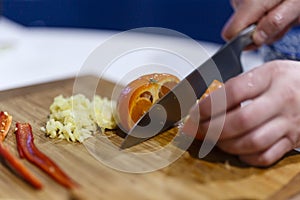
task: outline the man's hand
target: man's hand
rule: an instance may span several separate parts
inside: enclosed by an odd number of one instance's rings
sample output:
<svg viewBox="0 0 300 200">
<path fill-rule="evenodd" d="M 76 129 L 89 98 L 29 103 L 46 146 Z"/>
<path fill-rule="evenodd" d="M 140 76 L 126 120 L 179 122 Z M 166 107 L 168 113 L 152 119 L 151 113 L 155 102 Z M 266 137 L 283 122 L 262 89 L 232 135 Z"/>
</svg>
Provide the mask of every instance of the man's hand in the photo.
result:
<svg viewBox="0 0 300 200">
<path fill-rule="evenodd" d="M 235 11 L 225 26 L 222 33 L 223 37 L 228 40 L 235 36 L 239 32 L 243 29 L 252 24 L 257 24 L 257 28 L 253 35 L 254 43 L 258 46 L 271 43 L 279 39 L 293 26 L 300 23 L 300 0 L 231 0 L 232 5 Z"/>
<path fill-rule="evenodd" d="M 219 89 L 215 91 L 208 97 L 204 99 L 191 109 L 189 117 L 183 128 L 183 132 L 189 134 L 193 130 L 199 130 L 197 137 L 202 139 L 204 134 L 207 132 L 209 124 L 217 124 L 226 112 L 224 125 L 219 139 L 217 145 L 226 152 L 233 154 L 238 155 L 241 160 L 251 165 L 260 166 L 268 166 L 279 160 L 284 154 L 293 149 L 300 146 L 300 66 L 300 62 L 290 61 L 274 61 L 265 64 L 239 76 L 231 79 L 224 85 L 226 94 L 226 99 L 219 98 L 224 89 Z M 217 107 L 213 115 L 211 114 L 212 102 L 213 97 L 215 101 L 223 102 L 226 100 L 227 108 L 221 107 Z M 252 101 L 245 106 L 241 106 L 241 102 L 249 101 L 248 100 Z"/>
</svg>

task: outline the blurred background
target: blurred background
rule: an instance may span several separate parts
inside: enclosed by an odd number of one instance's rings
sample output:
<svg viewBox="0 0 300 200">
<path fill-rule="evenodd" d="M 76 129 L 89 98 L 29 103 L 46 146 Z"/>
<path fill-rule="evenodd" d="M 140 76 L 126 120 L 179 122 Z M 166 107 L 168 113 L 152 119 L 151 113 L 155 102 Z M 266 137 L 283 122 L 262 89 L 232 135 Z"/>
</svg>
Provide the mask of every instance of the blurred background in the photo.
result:
<svg viewBox="0 0 300 200">
<path fill-rule="evenodd" d="M 23 25 L 33 27 L 68 27 L 113 30 L 126 30 L 139 27 L 160 27 L 172 29 L 183 33 L 195 39 L 209 41 L 219 43 L 223 43 L 220 33 L 224 24 L 232 12 L 229 0 L 2 0 L 2 12 L 4 16 Z"/>
<path fill-rule="evenodd" d="M 1 13 L 0 24 L 0 68 L 8 69 L 0 80 L 0 91 L 20 87 L 72 77 L 76 76 L 92 52 L 117 33 L 135 28 L 146 27 L 159 27 L 171 29 L 184 34 L 198 41 L 205 51 L 205 56 L 209 56 L 216 52 L 224 42 L 221 36 L 221 30 L 233 11 L 230 4 L 230 0 L 0 0 L 0 9 Z M 247 70 L 262 63 L 261 58 L 254 52 L 246 52 L 242 58 L 243 68 Z M 117 82 L 123 75 L 122 70 L 117 70 L 109 74 L 105 78 Z M 131 63 L 136 61 L 148 63 L 148 56 L 143 57 L 136 57 L 125 66 L 136 66 Z"/>
</svg>

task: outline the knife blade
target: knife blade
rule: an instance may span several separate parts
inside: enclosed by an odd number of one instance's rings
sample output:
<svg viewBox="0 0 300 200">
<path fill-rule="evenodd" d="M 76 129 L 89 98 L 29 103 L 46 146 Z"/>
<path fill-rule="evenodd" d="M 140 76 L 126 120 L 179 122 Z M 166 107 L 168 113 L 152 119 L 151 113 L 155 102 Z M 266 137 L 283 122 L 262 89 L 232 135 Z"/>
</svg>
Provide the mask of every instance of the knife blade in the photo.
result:
<svg viewBox="0 0 300 200">
<path fill-rule="evenodd" d="M 257 25 L 251 25 L 242 31 L 235 37 L 218 50 L 212 57 L 207 60 L 183 79 L 169 92 L 152 106 L 147 113 L 142 116 L 129 132 L 122 143 L 120 149 L 123 149 L 131 147 L 151 138 L 163 132 L 175 124 L 188 114 L 190 109 L 207 89 L 209 84 L 214 80 L 218 80 L 224 82 L 233 77 L 243 72 L 240 60 L 241 54 L 245 47 L 253 43 L 252 39 L 252 35 Z"/>
</svg>

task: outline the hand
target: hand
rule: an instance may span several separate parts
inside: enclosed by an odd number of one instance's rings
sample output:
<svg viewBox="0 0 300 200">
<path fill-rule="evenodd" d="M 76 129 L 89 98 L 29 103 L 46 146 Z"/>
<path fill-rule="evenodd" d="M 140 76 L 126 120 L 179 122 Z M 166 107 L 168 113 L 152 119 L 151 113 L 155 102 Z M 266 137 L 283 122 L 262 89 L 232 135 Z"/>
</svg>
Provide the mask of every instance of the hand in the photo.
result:
<svg viewBox="0 0 300 200">
<path fill-rule="evenodd" d="M 225 26 L 222 33 L 223 37 L 228 40 L 235 36 L 240 31 L 250 25 L 256 23 L 257 27 L 253 35 L 254 42 L 256 46 L 260 46 L 263 44 L 269 44 L 277 40 L 283 36 L 292 26 L 300 23 L 300 0 L 231 0 L 232 5 L 235 11 Z"/>
<path fill-rule="evenodd" d="M 267 166 L 272 164 L 281 158 L 284 154 L 293 149 L 300 146 L 300 66 L 300 62 L 290 61 L 272 61 L 239 76 L 231 79 L 225 83 L 225 87 L 226 99 L 217 98 L 223 89 L 218 89 L 206 98 L 201 101 L 191 109 L 189 118 L 183 128 L 183 132 L 189 134 L 193 130 L 198 130 L 197 138 L 203 138 L 202 134 L 206 132 L 210 123 L 218 123 L 219 119 L 225 115 L 219 114 L 226 112 L 224 124 L 217 146 L 226 152 L 233 154 L 238 155 L 241 160 L 251 165 L 258 166 Z M 221 102 L 225 100 L 227 107 L 225 110 L 218 107 L 215 115 L 211 115 L 211 98 Z M 241 107 L 241 103 L 248 100 L 252 101 L 248 104 Z M 192 119 L 199 119 L 200 113 L 200 122 Z"/>
</svg>

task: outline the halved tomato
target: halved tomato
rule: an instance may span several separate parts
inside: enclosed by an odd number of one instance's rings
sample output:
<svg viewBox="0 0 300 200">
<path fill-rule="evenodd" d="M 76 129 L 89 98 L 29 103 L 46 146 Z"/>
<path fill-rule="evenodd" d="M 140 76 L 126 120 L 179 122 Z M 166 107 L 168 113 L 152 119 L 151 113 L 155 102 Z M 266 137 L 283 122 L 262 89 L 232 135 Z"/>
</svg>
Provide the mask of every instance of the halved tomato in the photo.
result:
<svg viewBox="0 0 300 200">
<path fill-rule="evenodd" d="M 119 126 L 127 131 L 131 129 L 134 124 L 144 115 L 155 102 L 171 90 L 179 81 L 177 77 L 173 75 L 165 73 L 153 73 L 155 74 L 150 74 L 142 76 L 139 78 L 131 82 L 122 90 L 117 102 L 118 120 Z"/>
</svg>

